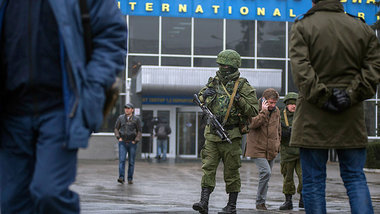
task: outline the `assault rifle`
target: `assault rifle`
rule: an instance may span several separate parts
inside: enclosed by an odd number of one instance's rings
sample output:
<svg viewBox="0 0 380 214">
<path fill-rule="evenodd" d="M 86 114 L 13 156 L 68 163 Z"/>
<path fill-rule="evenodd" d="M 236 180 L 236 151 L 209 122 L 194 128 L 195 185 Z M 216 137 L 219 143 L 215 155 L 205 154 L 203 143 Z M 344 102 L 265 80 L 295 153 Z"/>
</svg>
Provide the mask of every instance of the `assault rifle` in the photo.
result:
<svg viewBox="0 0 380 214">
<path fill-rule="evenodd" d="M 224 128 L 217 119 L 214 114 L 210 111 L 208 107 L 201 103 L 197 94 L 194 94 L 193 102 L 199 106 L 202 110 L 204 114 L 206 114 L 207 117 L 211 125 L 215 128 L 216 132 L 220 138 L 224 141 L 225 140 L 232 144 L 232 141 L 229 139 L 227 131 Z"/>
</svg>

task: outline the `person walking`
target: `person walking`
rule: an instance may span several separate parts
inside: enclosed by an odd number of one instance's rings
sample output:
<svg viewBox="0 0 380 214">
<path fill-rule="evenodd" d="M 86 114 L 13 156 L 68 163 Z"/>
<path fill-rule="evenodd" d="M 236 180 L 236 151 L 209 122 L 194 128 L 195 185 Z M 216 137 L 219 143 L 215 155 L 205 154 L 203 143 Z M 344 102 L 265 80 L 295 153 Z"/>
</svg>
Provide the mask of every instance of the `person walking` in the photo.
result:
<svg viewBox="0 0 380 214">
<path fill-rule="evenodd" d="M 345 186 L 350 203 L 351 213 L 358 213 L 362 214 L 373 213 L 373 207 L 363 168 L 366 161 L 367 130 L 365 124 L 363 100 L 374 97 L 376 91 L 376 87 L 380 80 L 380 45 L 375 33 L 364 21 L 345 12 L 342 3 L 338 0 L 312 0 L 312 8 L 294 23 L 291 30 L 290 47 L 290 56 L 292 72 L 295 84 L 299 90 L 299 94 L 296 111 L 294 116 L 292 133 L 290 145 L 294 147 L 300 147 L 300 156 L 303 178 L 303 188 L 302 192 L 306 213 L 326 213 L 326 201 L 325 197 L 326 179 L 326 166 L 329 149 L 336 149 L 339 161 L 340 174 Z"/>
<path fill-rule="evenodd" d="M 239 169 L 241 165 L 240 155 L 242 154 L 241 147 L 241 143 L 242 135 L 240 127 L 243 124 L 251 117 L 257 114 L 258 105 L 256 97 L 256 91 L 248 82 L 245 78 L 240 78 L 240 73 L 238 69 L 241 65 L 241 59 L 239 54 L 233 50 L 224 50 L 219 53 L 216 61 L 220 67 L 215 77 L 211 77 L 205 87 L 200 90 L 199 95 L 200 101 L 209 108 L 226 130 L 232 143 L 222 140 L 211 125 L 207 124 L 204 131 L 205 140 L 205 144 L 201 152 L 203 177 L 201 183 L 202 188 L 200 201 L 193 204 L 193 209 L 202 213 L 208 213 L 208 207 L 209 197 L 215 187 L 215 180 L 216 172 L 221 159 L 224 165 L 224 180 L 226 184 L 226 191 L 229 195 L 228 204 L 218 213 L 236 213 L 236 204 L 241 185 Z"/>
<path fill-rule="evenodd" d="M 292 210 L 293 208 L 292 197 L 296 191 L 294 180 L 294 171 L 296 172 L 298 179 L 298 184 L 297 191 L 300 195 L 299 204 L 299 208 L 304 208 L 302 196 L 302 173 L 299 154 L 299 148 L 289 146 L 289 143 L 292 129 L 292 125 L 294 113 L 296 109 L 296 101 L 298 97 L 298 94 L 294 92 L 289 92 L 284 98 L 285 108 L 281 112 L 281 144 L 280 148 L 281 166 L 281 173 L 284 177 L 283 186 L 283 192 L 285 195 L 285 200 L 284 204 L 280 206 L 279 210 Z"/>
<path fill-rule="evenodd" d="M 274 160 L 279 152 L 281 134 L 280 111 L 276 105 L 279 98 L 278 92 L 272 88 L 268 88 L 263 93 L 262 98 L 259 100 L 261 104 L 259 114 L 251 119 L 249 127 L 249 132 L 247 138 L 247 142 L 245 156 L 253 158 L 259 172 L 259 182 L 256 199 L 256 210 L 267 210 L 266 203 L 265 205 L 268 188 L 268 184 L 271 176 Z"/>
<path fill-rule="evenodd" d="M 141 139 L 142 135 L 142 128 L 140 119 L 134 115 L 134 107 L 132 103 L 126 104 L 124 109 L 125 113 L 119 116 L 116 122 L 114 132 L 115 136 L 118 141 L 119 155 L 119 178 L 116 180 L 123 185 L 125 181 L 125 166 L 126 156 L 128 153 L 128 184 L 133 184 L 133 179 L 135 160 L 137 144 Z"/>
<path fill-rule="evenodd" d="M 159 161 L 161 158 L 161 152 L 162 154 L 162 160 L 166 161 L 167 152 L 167 148 L 169 136 L 171 132 L 171 129 L 168 123 L 161 118 L 158 118 L 158 123 L 155 128 L 155 135 L 157 138 L 157 153 L 156 157 Z"/>
<path fill-rule="evenodd" d="M 78 0 L 57 1 L 53 0 L 0 0 L 0 138 L 1 214 L 24 213 L 80 213 L 79 195 L 68 188 L 76 178 L 78 148 L 87 148 L 90 133 L 100 130 L 103 119 L 103 109 L 105 102 L 105 91 L 110 88 L 119 72 L 125 69 L 127 26 L 114 0 L 93 1 L 87 0 L 92 39 L 88 42 L 93 44 L 92 55 L 86 59 L 86 53 L 81 14 Z"/>
</svg>

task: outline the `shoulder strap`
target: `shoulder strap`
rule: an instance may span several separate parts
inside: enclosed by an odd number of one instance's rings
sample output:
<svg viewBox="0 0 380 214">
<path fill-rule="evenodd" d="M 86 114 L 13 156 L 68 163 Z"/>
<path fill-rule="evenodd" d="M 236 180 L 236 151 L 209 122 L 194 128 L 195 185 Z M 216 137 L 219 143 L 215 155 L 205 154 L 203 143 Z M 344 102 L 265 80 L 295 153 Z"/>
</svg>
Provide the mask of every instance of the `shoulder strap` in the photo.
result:
<svg viewBox="0 0 380 214">
<path fill-rule="evenodd" d="M 236 95 L 239 83 L 240 77 L 237 81 L 236 79 L 234 86 L 232 95 L 230 97 L 230 101 L 228 107 L 227 112 L 225 116 L 223 122 L 223 126 L 226 123 L 230 113 L 230 109 L 231 110 L 235 95 Z"/>
<path fill-rule="evenodd" d="M 283 112 L 285 123 L 286 126 L 289 127 L 289 124 L 286 112 L 286 107 Z"/>
<path fill-rule="evenodd" d="M 90 15 L 88 11 L 87 4 L 86 0 L 79 0 L 79 4 L 81 13 L 82 24 L 84 32 L 84 40 L 86 55 L 86 62 L 88 63 L 91 57 L 92 51 L 92 39 L 91 30 L 90 19 Z"/>
</svg>

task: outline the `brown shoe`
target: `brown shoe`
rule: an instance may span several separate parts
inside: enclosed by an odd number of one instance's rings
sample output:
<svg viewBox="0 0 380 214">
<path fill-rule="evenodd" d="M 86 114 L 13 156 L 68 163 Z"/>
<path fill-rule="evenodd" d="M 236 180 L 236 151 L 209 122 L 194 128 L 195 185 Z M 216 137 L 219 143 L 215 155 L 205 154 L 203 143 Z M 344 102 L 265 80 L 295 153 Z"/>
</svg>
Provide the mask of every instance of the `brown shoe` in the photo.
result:
<svg viewBox="0 0 380 214">
<path fill-rule="evenodd" d="M 267 209 L 264 203 L 262 204 L 257 204 L 256 207 L 257 210 L 267 210 Z"/>
<path fill-rule="evenodd" d="M 128 183 L 129 184 L 133 184 L 133 180 L 129 180 Z"/>
</svg>

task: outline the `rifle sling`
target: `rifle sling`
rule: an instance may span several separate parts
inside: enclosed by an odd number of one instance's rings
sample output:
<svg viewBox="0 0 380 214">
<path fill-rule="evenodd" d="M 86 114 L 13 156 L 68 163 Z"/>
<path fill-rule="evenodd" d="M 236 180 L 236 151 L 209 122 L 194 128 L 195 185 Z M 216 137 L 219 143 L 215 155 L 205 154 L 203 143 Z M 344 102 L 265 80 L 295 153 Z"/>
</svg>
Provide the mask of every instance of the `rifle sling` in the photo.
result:
<svg viewBox="0 0 380 214">
<path fill-rule="evenodd" d="M 225 116 L 222 125 L 223 123 L 223 127 L 225 125 L 229 116 L 230 112 L 231 109 L 233 104 L 234 98 L 237 92 L 238 87 L 240 78 L 237 81 L 236 79 L 234 86 L 232 95 L 230 97 L 230 101 L 228 107 L 227 112 Z"/>
</svg>

